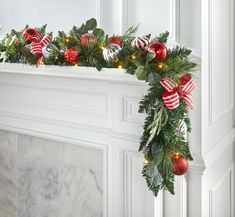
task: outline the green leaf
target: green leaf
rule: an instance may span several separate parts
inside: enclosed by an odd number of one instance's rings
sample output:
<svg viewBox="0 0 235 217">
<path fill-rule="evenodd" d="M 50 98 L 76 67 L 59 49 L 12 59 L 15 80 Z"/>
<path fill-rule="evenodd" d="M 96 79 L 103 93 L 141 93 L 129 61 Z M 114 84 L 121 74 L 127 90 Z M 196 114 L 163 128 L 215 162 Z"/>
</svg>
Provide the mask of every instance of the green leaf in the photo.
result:
<svg viewBox="0 0 235 217">
<path fill-rule="evenodd" d="M 140 80 L 147 80 L 148 77 L 147 72 L 144 66 L 139 66 L 136 70 L 136 77 Z"/>
<path fill-rule="evenodd" d="M 94 28 L 93 34 L 97 36 L 97 37 L 101 37 L 100 38 L 104 36 L 105 34 L 104 30 L 100 29 L 101 28 L 96 28 L 95 30 Z"/>
<path fill-rule="evenodd" d="M 155 57 L 155 53 L 153 52 L 148 52 L 146 56 L 146 63 L 148 63 L 152 61 Z"/>
<path fill-rule="evenodd" d="M 85 25 L 88 31 L 90 30 L 94 30 L 97 26 L 97 22 L 95 18 L 91 18 L 91 19 L 87 21 Z"/>
<path fill-rule="evenodd" d="M 157 83 L 161 80 L 161 78 L 160 74 L 159 74 L 155 72 L 151 72 L 148 76 L 148 82 L 152 85 L 153 85 Z"/>
<path fill-rule="evenodd" d="M 145 166 L 143 170 L 143 176 L 145 177 L 148 187 L 153 191 L 155 196 L 157 196 L 159 189 L 160 191 L 160 187 L 162 184 L 162 179 L 163 181 L 161 174 L 159 173 L 157 165 L 152 163 L 150 164 Z"/>
</svg>

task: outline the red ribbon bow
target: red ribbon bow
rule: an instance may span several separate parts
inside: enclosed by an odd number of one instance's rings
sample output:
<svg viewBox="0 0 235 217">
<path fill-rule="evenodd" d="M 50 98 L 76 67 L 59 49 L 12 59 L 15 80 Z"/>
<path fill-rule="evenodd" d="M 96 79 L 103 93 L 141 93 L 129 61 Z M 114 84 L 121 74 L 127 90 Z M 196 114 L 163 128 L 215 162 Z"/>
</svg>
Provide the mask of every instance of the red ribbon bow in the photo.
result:
<svg viewBox="0 0 235 217">
<path fill-rule="evenodd" d="M 52 43 L 52 39 L 51 36 L 47 35 L 42 36 L 37 30 L 33 29 L 29 29 L 25 31 L 24 31 L 23 35 L 26 41 L 31 42 L 30 47 L 30 52 L 35 55 L 42 55 L 37 62 L 36 66 L 38 66 L 41 62 L 45 60 L 45 58 L 42 51 L 43 47 Z"/>
<path fill-rule="evenodd" d="M 192 78 L 192 75 L 188 74 L 180 78 L 180 83 L 179 85 L 169 78 L 166 78 L 161 81 L 160 80 L 160 84 L 167 90 L 163 93 L 162 97 L 165 104 L 167 108 L 172 110 L 176 108 L 180 105 L 180 98 L 182 98 L 185 103 L 192 109 L 193 105 L 192 95 L 191 94 L 194 88 L 195 88 L 195 84 Z"/>
</svg>

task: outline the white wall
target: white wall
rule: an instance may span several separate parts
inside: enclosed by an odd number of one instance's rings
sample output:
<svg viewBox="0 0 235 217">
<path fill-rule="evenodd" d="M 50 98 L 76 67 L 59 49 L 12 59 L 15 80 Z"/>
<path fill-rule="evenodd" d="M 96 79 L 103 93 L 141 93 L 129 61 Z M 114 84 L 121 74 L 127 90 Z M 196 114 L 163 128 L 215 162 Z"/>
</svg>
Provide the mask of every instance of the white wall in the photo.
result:
<svg viewBox="0 0 235 217">
<path fill-rule="evenodd" d="M 24 4 L 16 0 L 12 0 L 10 5 L 8 0 L 1 0 L 0 15 L 0 23 L 4 34 L 12 28 L 21 29 L 26 23 L 36 26 L 48 23 L 48 30 L 67 30 L 73 25 L 79 25 L 88 18 L 93 17 L 97 18 L 100 24 L 107 32 L 121 34 L 128 26 L 142 23 L 138 34 L 150 33 L 158 33 L 166 30 L 170 31 L 171 41 L 180 43 L 192 49 L 200 66 L 199 72 L 196 76 L 197 90 L 194 96 L 195 107 L 191 115 L 192 119 L 193 132 L 190 136 L 191 149 L 194 156 L 194 161 L 191 165 L 190 173 L 188 175 L 187 191 L 184 178 L 177 179 L 177 196 L 171 197 L 165 193 L 164 198 L 164 209 L 166 217 L 171 216 L 176 212 L 177 217 L 217 217 L 220 212 L 226 213 L 231 207 L 230 217 L 232 213 L 233 194 L 228 194 L 233 188 L 233 148 L 232 141 L 234 137 L 235 112 L 234 107 L 235 96 L 234 92 L 233 45 L 232 35 L 233 5 L 233 0 L 154 0 L 89 0 L 85 1 L 77 0 L 58 1 L 52 0 L 41 0 L 37 7 L 31 0 L 24 0 Z M 223 201 L 229 201 L 230 207 L 222 206 Z"/>
<path fill-rule="evenodd" d="M 141 34 L 151 33 L 156 34 L 167 30 L 171 32 L 171 37 L 173 41 L 177 36 L 177 30 L 175 17 L 178 12 L 178 1 L 172 0 L 160 1 L 162 0 L 150 0 L 146 1 L 136 0 L 128 0 L 124 1 L 118 0 L 69 0 L 65 1 L 49 0 L 41 0 L 38 4 L 29 0 L 22 1 L 12 0 L 1 0 L 0 15 L 0 24 L 2 27 L 2 33 L 9 32 L 11 28 L 22 29 L 27 24 L 34 26 L 38 26 L 48 23 L 48 30 L 52 31 L 63 30 L 69 30 L 74 25 L 78 26 L 86 20 L 92 17 L 96 18 L 98 22 L 107 32 L 120 34 L 126 30 L 129 26 L 133 25 L 142 24 L 140 27 L 139 32 Z"/>
</svg>

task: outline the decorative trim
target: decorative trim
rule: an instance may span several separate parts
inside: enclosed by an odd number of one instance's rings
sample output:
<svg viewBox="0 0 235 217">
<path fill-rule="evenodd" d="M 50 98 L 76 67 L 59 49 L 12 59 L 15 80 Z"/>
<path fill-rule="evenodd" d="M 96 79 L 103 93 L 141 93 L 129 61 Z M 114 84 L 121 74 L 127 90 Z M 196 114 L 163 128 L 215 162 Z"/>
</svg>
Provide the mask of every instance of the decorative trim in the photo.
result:
<svg viewBox="0 0 235 217">
<path fill-rule="evenodd" d="M 189 172 L 191 173 L 200 174 L 198 175 L 203 175 L 206 168 L 206 166 L 204 160 L 201 158 L 193 156 L 193 161 L 189 161 Z"/>
<path fill-rule="evenodd" d="M 133 97 L 123 97 L 123 110 L 124 108 L 123 117 L 123 121 L 133 123 L 137 123 L 142 124 L 144 121 L 144 116 L 139 113 L 137 114 L 132 113 L 134 112 L 133 105 L 136 103 L 138 107 L 138 102 L 141 100 Z"/>
<path fill-rule="evenodd" d="M 178 42 L 179 41 L 180 19 L 180 0 L 170 0 L 170 26 L 169 33 L 170 31 L 169 43 L 173 43 L 174 44 Z M 128 1 L 130 0 L 122 0 L 122 24 L 121 22 L 122 29 L 122 33 L 124 33 L 126 29 L 127 29 L 129 25 L 128 18 Z"/>
<path fill-rule="evenodd" d="M 101 16 L 102 14 L 103 0 L 96 0 L 96 16 L 97 24 L 98 26 L 102 26 L 102 21 Z"/>
<path fill-rule="evenodd" d="M 212 95 L 212 82 L 213 72 L 212 74 L 213 69 L 212 58 L 213 54 L 212 49 L 212 44 L 213 40 L 212 35 L 212 21 L 213 23 L 212 10 L 213 0 L 209 0 L 209 28 L 208 49 L 208 61 L 209 63 L 208 68 L 208 72 L 209 80 L 208 78 L 209 94 L 209 126 L 214 125 L 212 124 L 219 120 L 223 117 L 229 112 L 233 109 L 233 101 L 234 97 L 233 88 L 233 75 L 234 71 L 233 62 L 233 57 L 234 53 L 233 48 L 233 13 L 234 15 L 233 8 L 233 0 L 229 1 L 230 12 L 229 17 L 231 18 L 230 20 L 229 39 L 231 46 L 230 52 L 229 69 L 230 75 L 229 73 L 230 79 L 230 103 L 227 105 L 220 111 L 215 114 L 213 114 L 213 110 L 212 101 L 213 100 Z"/>
<path fill-rule="evenodd" d="M 203 160 L 204 158 L 205 164 L 207 169 L 211 167 L 218 159 L 229 147 L 233 146 L 233 142 L 235 141 L 235 128 L 232 128 L 218 143 L 214 145 L 212 149 L 211 149 L 206 153 L 203 156 Z"/>
<path fill-rule="evenodd" d="M 170 37 L 170 42 L 177 43 L 178 43 L 180 39 L 179 40 L 180 24 L 180 0 L 170 0 L 170 17 L 171 21 L 170 26 L 170 34 L 171 32 L 169 39 Z"/>
<path fill-rule="evenodd" d="M 232 164 L 223 175 L 223 176 L 218 179 L 213 186 L 209 188 L 209 217 L 213 217 L 213 194 L 225 179 L 229 174 L 230 180 L 230 216 L 232 217 L 234 213 L 234 190 L 233 192 L 234 188 L 234 165 Z"/>
</svg>

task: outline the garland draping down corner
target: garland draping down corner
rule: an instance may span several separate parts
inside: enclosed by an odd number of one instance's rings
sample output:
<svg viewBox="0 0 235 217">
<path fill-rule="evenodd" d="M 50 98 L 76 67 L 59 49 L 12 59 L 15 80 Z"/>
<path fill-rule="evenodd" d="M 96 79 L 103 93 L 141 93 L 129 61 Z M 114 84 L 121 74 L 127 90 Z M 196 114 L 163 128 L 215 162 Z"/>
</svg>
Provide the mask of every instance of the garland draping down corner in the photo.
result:
<svg viewBox="0 0 235 217">
<path fill-rule="evenodd" d="M 154 37 L 150 35 L 132 37 L 138 27 L 130 27 L 124 35 L 120 36 L 107 36 L 102 29 L 97 28 L 96 20 L 92 18 L 80 27 L 73 27 L 69 33 L 60 31 L 57 36 L 53 38 L 52 33 L 46 34 L 46 25 L 40 28 L 29 28 L 27 25 L 23 31 L 12 30 L 11 33 L 7 34 L 0 44 L 0 58 L 1 62 L 19 63 L 41 65 L 39 64 L 70 66 L 92 66 L 100 70 L 104 67 L 109 68 L 124 68 L 128 74 L 135 74 L 138 79 L 143 80 L 149 83 L 149 88 L 148 93 L 140 100 L 139 113 L 146 113 L 146 117 L 143 134 L 141 138 L 139 150 L 144 154 L 145 159 L 142 173 L 146 180 L 148 186 L 156 197 L 160 189 L 166 189 L 174 195 L 174 176 L 184 174 L 188 169 L 188 164 L 187 160 L 192 160 L 188 143 L 185 138 L 185 131 L 190 131 L 190 120 L 187 116 L 188 107 L 192 108 L 192 92 L 195 85 L 192 79 L 191 73 L 196 66 L 190 59 L 191 50 L 178 46 L 168 49 L 165 44 L 170 33 L 166 32 Z"/>
</svg>

